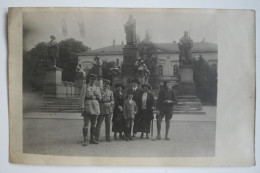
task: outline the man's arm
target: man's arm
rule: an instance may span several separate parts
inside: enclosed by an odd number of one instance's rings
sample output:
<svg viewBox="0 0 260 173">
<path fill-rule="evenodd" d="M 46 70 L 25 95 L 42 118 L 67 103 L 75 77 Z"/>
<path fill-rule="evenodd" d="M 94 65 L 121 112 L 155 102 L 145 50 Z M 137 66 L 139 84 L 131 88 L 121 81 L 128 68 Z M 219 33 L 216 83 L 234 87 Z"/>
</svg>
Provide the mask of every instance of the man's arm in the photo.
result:
<svg viewBox="0 0 260 173">
<path fill-rule="evenodd" d="M 81 89 L 80 98 L 81 108 L 84 109 L 84 105 L 86 90 L 86 85 L 84 84 Z"/>
</svg>

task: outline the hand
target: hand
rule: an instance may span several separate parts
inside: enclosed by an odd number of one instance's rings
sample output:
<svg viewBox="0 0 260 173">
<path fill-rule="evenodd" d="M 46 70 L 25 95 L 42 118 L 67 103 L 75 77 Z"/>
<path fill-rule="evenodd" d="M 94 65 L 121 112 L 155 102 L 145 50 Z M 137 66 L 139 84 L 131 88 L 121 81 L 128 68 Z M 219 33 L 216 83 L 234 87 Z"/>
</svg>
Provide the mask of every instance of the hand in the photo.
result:
<svg viewBox="0 0 260 173">
<path fill-rule="evenodd" d="M 97 93 L 94 89 L 93 93 L 96 97 Z"/>
<path fill-rule="evenodd" d="M 118 106 L 118 108 L 121 112 L 123 110 L 122 106 Z"/>
</svg>

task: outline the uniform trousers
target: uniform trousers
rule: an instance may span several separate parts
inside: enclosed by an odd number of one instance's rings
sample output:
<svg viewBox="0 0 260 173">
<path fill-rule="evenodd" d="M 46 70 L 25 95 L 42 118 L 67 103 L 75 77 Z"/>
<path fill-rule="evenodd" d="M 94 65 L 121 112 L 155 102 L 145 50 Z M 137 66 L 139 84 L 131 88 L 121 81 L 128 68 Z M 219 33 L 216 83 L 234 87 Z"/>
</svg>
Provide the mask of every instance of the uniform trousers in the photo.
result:
<svg viewBox="0 0 260 173">
<path fill-rule="evenodd" d="M 107 141 L 110 137 L 110 128 L 111 114 L 107 114 L 103 115 L 99 115 L 97 121 L 96 133 L 96 137 L 97 141 L 99 139 L 100 131 L 104 118 L 105 120 L 105 129 L 106 139 Z"/>
</svg>

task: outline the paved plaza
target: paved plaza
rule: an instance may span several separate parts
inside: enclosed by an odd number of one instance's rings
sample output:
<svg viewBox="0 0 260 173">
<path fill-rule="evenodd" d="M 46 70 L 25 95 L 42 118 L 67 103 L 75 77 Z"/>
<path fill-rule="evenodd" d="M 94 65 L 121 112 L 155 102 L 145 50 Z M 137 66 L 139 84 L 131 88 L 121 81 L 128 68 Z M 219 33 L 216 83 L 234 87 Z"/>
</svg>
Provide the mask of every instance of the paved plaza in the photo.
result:
<svg viewBox="0 0 260 173">
<path fill-rule="evenodd" d="M 100 138 L 100 142 L 98 145 L 90 144 L 84 148 L 81 144 L 83 138 L 82 133 L 83 120 L 79 113 L 42 113 L 32 112 L 24 114 L 23 125 L 23 150 L 25 153 L 70 156 L 88 156 L 121 157 L 197 157 L 209 157 L 214 156 L 215 146 L 216 118 L 216 107 L 207 106 L 202 109 L 207 113 L 204 115 L 186 115 L 176 114 L 171 121 L 170 135 L 169 133 L 170 141 L 163 140 L 157 141 L 152 141 L 148 139 L 139 139 L 140 133 L 134 141 L 114 140 L 113 137 L 113 133 L 111 132 L 112 141 L 108 142 L 104 141 L 105 137 L 104 128 L 105 124 L 103 122 Z M 165 124 L 163 121 L 161 135 L 164 136 L 165 128 Z M 154 138 L 156 135 L 156 120 L 154 120 Z"/>
</svg>

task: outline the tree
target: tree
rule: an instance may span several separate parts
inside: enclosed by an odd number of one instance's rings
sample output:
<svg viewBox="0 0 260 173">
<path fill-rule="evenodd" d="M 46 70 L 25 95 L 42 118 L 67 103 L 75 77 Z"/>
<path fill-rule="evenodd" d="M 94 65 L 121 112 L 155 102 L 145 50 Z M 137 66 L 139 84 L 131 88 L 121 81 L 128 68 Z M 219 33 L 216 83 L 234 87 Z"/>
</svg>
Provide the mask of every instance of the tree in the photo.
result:
<svg viewBox="0 0 260 173">
<path fill-rule="evenodd" d="M 60 53 L 58 63 L 58 67 L 61 67 L 63 70 L 62 76 L 62 80 L 65 81 L 74 82 L 75 80 L 76 72 L 75 70 L 78 62 L 77 58 L 77 54 L 83 52 L 90 50 L 90 48 L 86 46 L 80 41 L 78 41 L 72 38 L 71 38 L 59 42 L 59 51 Z"/>
<path fill-rule="evenodd" d="M 23 54 L 23 89 L 26 90 L 31 90 L 29 89 L 37 90 L 41 90 L 45 77 L 45 72 L 48 67 L 47 64 L 48 51 L 47 50 L 47 43 L 43 42 L 39 42 L 35 47 L 28 51 L 24 51 Z"/>
<path fill-rule="evenodd" d="M 195 83 L 197 96 L 198 96 L 203 104 L 211 104 L 215 105 L 216 104 L 217 90 L 217 71 L 211 68 L 210 67 L 208 63 L 204 60 L 202 56 L 200 56 L 198 61 L 193 59 L 193 64 L 194 74 L 193 72 L 194 77 L 194 81 Z"/>
<path fill-rule="evenodd" d="M 157 50 L 156 46 L 152 43 L 151 38 L 151 37 L 148 31 L 146 31 L 146 33 L 145 37 L 137 46 L 139 52 L 139 56 L 144 57 L 146 57 L 146 62 L 145 62 L 150 72 L 149 84 L 150 82 L 152 85 L 156 85 L 158 83 L 157 66 Z"/>
<path fill-rule="evenodd" d="M 104 79 L 108 79 L 112 81 L 112 75 L 110 69 L 115 66 L 115 62 L 113 61 L 108 61 L 110 62 L 106 61 L 103 61 L 102 71 L 103 77 Z"/>
<path fill-rule="evenodd" d="M 48 43 L 40 42 L 35 47 L 28 51 L 24 50 L 23 55 L 23 86 L 24 90 L 28 90 L 33 89 L 38 91 L 41 90 L 45 79 L 45 74 L 48 68 L 49 68 L 47 64 L 48 58 L 48 46 L 47 48 Z M 59 47 L 60 51 L 59 58 L 57 61 L 57 66 L 62 68 L 63 70 L 62 80 L 67 81 L 74 82 L 75 78 L 76 72 L 75 72 L 77 64 L 77 53 L 85 52 L 91 49 L 86 46 L 81 42 L 74 39 L 67 39 L 60 42 Z"/>
</svg>

